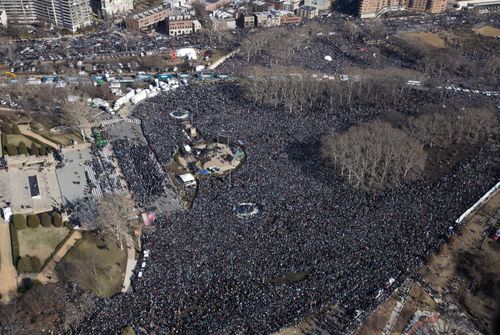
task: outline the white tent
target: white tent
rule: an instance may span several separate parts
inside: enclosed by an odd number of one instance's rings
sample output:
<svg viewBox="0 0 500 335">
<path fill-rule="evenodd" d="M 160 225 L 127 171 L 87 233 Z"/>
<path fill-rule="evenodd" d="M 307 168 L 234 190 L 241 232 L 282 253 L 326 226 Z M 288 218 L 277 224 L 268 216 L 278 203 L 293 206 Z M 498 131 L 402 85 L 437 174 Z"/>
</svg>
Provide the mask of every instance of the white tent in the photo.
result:
<svg viewBox="0 0 500 335">
<path fill-rule="evenodd" d="M 176 56 L 179 58 L 183 58 L 187 57 L 189 61 L 190 60 L 197 60 L 197 57 L 195 49 L 191 48 L 183 48 L 176 50 Z"/>
</svg>

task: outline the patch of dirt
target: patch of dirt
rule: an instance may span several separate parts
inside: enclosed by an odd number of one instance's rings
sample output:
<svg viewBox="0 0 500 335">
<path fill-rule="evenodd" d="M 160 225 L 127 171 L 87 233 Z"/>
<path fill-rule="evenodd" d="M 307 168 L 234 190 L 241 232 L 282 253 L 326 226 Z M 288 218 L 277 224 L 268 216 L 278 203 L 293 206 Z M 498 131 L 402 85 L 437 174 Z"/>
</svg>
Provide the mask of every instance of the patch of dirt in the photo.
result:
<svg viewBox="0 0 500 335">
<path fill-rule="evenodd" d="M 420 270 L 423 280 L 446 299 L 462 307 L 469 312 L 485 331 L 489 326 L 490 320 L 494 313 L 496 304 L 496 300 L 500 293 L 500 243 L 489 238 L 483 233 L 490 225 L 498 225 L 500 217 L 500 191 L 487 202 L 488 203 L 471 216 L 461 230 L 460 235 L 454 235 L 449 244 L 443 246 L 439 253 L 431 257 L 427 263 Z"/>
<path fill-rule="evenodd" d="M 433 33 L 427 32 L 409 32 L 400 34 L 403 38 L 413 39 L 424 43 L 435 48 L 437 48 L 441 49 L 446 48 L 446 44 L 444 39 Z"/>
<path fill-rule="evenodd" d="M 472 30 L 477 34 L 478 34 L 489 37 L 495 37 L 500 36 L 500 29 L 494 27 L 488 26 L 485 26 L 478 28 Z"/>
<path fill-rule="evenodd" d="M 437 305 L 430 295 L 419 284 L 414 284 L 410 292 L 409 297 L 406 302 L 398 318 L 394 327 L 393 332 L 399 333 L 403 332 L 406 327 L 416 311 L 419 310 L 433 311 L 436 309 Z"/>
<path fill-rule="evenodd" d="M 390 297 L 385 303 L 378 307 L 376 311 L 370 315 L 366 321 L 363 324 L 353 335 L 379 335 L 382 331 L 390 316 L 395 306 L 397 301 L 396 297 Z"/>
<path fill-rule="evenodd" d="M 484 333 L 489 333 L 490 321 L 495 311 L 495 300 L 500 294 L 500 243 L 488 238 L 483 232 L 491 225 L 498 226 L 500 217 L 500 191 L 485 204 L 468 218 L 461 230 L 451 237 L 450 242 L 442 247 L 438 252 L 429 258 L 419 270 L 422 280 L 422 286 L 417 281 L 413 285 L 391 330 L 391 334 L 401 334 L 409 325 L 417 312 L 434 313 L 442 316 L 441 322 L 465 334 L 477 334 L 479 330 Z M 396 306 L 396 302 L 404 297 L 401 292 L 395 292 L 388 300 L 377 308 L 353 335 L 377 335 L 382 332 Z M 450 306 L 459 306 L 455 312 L 451 311 Z M 465 319 L 462 311 L 470 314 Z M 451 313 L 446 315 L 440 315 L 443 311 Z M 474 320 L 473 324 L 468 320 Z"/>
</svg>

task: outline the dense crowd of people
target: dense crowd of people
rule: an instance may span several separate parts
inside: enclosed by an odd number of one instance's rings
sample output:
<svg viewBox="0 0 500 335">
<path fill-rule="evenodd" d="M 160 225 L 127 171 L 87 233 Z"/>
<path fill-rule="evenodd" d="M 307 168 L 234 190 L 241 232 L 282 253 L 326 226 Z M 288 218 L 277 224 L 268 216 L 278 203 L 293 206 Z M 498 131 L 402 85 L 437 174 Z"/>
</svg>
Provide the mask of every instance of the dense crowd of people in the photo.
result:
<svg viewBox="0 0 500 335">
<path fill-rule="evenodd" d="M 92 156 L 100 159 L 93 159 L 91 163 L 92 168 L 96 175 L 99 187 L 102 191 L 106 193 L 121 192 L 122 187 L 121 186 L 120 181 L 116 173 L 116 170 L 112 160 L 112 153 L 109 146 L 103 148 L 99 148 L 95 145 L 91 147 Z"/>
<path fill-rule="evenodd" d="M 459 215 L 495 183 L 498 158 L 490 142 L 478 146 L 474 153 L 438 180 L 425 179 L 384 192 L 369 194 L 352 188 L 324 165 L 318 153 L 320 136 L 326 132 L 346 130 L 350 125 L 384 117 L 385 108 L 366 107 L 332 111 L 319 109 L 290 113 L 280 108 L 258 108 L 241 97 L 236 84 L 190 86 L 179 90 L 173 95 L 160 95 L 137 106 L 134 114 L 142 120 L 143 129 L 149 144 L 161 163 L 169 162 L 177 148 L 187 141 L 181 125 L 168 114 L 174 110 L 185 109 L 192 113 L 195 125 L 205 138 L 223 136 L 243 144 L 247 155 L 246 163 L 229 178 L 200 179 L 197 197 L 191 210 L 175 212 L 169 217 L 159 216 L 154 230 L 143 233 L 143 249 L 150 250 L 149 257 L 139 259 L 147 263 L 141 276 L 133 277 L 133 292 L 97 302 L 97 307 L 89 317 L 91 321 L 82 323 L 77 333 L 115 333 L 130 324 L 141 334 L 264 334 L 273 332 L 285 325 L 297 323 L 312 313 L 328 310 L 334 304 L 341 306 L 345 318 L 340 322 L 330 322 L 326 312 L 317 314 L 317 326 L 329 333 L 347 333 L 357 325 L 355 317 L 374 308 L 378 302 L 376 296 L 392 277 L 399 283 L 408 276 L 448 237 L 448 229 Z M 151 166 L 142 164 L 146 150 L 118 144 L 114 152 L 123 160 L 122 171 L 137 175 L 144 188 L 153 187 L 158 175 Z M 433 100 L 432 92 L 420 91 L 395 106 L 386 107 L 409 115 L 418 113 L 423 104 Z M 254 203 L 262 207 L 263 215 L 239 219 L 233 207 L 241 202 Z"/>
<path fill-rule="evenodd" d="M 119 163 L 122 172 L 127 182 L 129 191 L 134 195 L 134 198 L 138 205 L 143 207 L 152 202 L 155 197 L 162 195 L 165 191 L 165 175 L 158 164 L 153 154 L 148 146 L 138 145 L 126 140 L 121 139 L 113 142 L 113 152 Z"/>
</svg>

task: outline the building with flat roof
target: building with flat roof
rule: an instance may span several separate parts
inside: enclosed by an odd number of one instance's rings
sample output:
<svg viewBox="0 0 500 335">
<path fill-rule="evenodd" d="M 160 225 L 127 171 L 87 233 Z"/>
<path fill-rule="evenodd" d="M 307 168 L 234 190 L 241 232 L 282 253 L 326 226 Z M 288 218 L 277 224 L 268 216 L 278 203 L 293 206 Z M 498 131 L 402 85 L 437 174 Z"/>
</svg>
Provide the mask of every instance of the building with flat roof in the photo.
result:
<svg viewBox="0 0 500 335">
<path fill-rule="evenodd" d="M 500 9 L 500 0 L 452 0 L 447 4 L 449 8 L 459 10 L 473 10 L 481 12 L 485 12 L 492 11 Z"/>
<path fill-rule="evenodd" d="M 359 7 L 359 14 L 361 18 L 374 18 L 388 12 L 404 10 L 407 5 L 407 0 L 361 0 Z"/>
<path fill-rule="evenodd" d="M 263 11 L 265 12 L 258 12 L 254 13 L 256 20 L 256 26 L 259 27 L 270 27 L 279 26 L 280 24 L 280 18 L 276 13 L 268 11 Z"/>
<path fill-rule="evenodd" d="M 191 15 L 179 15 L 177 16 L 169 16 L 167 20 L 167 24 L 168 34 L 172 36 L 186 35 L 198 32 L 201 28 L 201 25 L 198 20 L 194 19 Z"/>
<path fill-rule="evenodd" d="M 88 0 L 35 0 L 36 11 L 39 19 L 60 28 L 65 28 L 73 32 L 92 24 L 92 9 Z"/>
<path fill-rule="evenodd" d="M 110 17 L 117 14 L 129 12 L 134 9 L 134 0 L 92 0 L 92 5 L 94 12 L 100 16 L 105 18 Z"/>
<path fill-rule="evenodd" d="M 440 13 L 444 12 L 447 6 L 447 0 L 361 0 L 359 7 L 359 14 L 361 18 L 372 18 L 377 17 L 385 13 L 390 12 L 406 10 L 415 12 L 436 13 Z"/>
<path fill-rule="evenodd" d="M 304 5 L 314 7 L 321 11 L 327 10 L 329 9 L 331 5 L 331 1 L 329 0 L 304 0 Z"/>
<path fill-rule="evenodd" d="M 127 30 L 133 32 L 139 32 L 147 30 L 158 25 L 158 23 L 166 21 L 167 18 L 173 14 L 173 8 L 169 5 L 162 5 L 150 9 L 146 11 L 127 16 L 125 19 L 126 27 Z"/>
<path fill-rule="evenodd" d="M 256 24 L 256 19 L 254 14 L 248 13 L 241 13 L 238 18 L 237 21 L 237 25 L 242 28 L 249 29 L 254 28 Z"/>
<path fill-rule="evenodd" d="M 302 20 L 303 19 L 299 16 L 293 14 L 293 12 L 282 12 L 282 15 L 280 15 L 280 23 L 281 25 L 292 24 L 300 24 Z"/>
<path fill-rule="evenodd" d="M 0 10 L 4 11 L 7 17 L 11 24 L 28 25 L 33 24 L 38 22 L 37 16 L 35 11 L 34 0 L 0 0 Z"/>
<path fill-rule="evenodd" d="M 319 15 L 319 10 L 318 8 L 305 5 L 301 6 L 296 10 L 296 15 L 303 18 L 310 19 L 311 19 Z"/>
<path fill-rule="evenodd" d="M 60 28 L 65 28 L 74 32 L 78 29 L 92 24 L 92 12 L 89 0 L 0 0 L 0 10 L 5 10 L 7 16 L 12 24 L 25 25 L 35 24 L 43 21 L 50 25 Z"/>
</svg>

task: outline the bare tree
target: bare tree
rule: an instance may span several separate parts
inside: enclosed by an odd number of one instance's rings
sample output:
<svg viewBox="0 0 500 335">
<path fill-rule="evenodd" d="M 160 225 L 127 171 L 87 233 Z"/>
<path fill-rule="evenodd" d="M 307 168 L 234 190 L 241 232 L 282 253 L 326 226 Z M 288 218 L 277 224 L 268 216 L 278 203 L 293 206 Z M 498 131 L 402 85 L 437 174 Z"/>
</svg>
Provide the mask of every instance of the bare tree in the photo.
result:
<svg viewBox="0 0 500 335">
<path fill-rule="evenodd" d="M 354 187 L 370 190 L 384 189 L 398 185 L 405 181 L 412 180 L 418 178 L 424 167 L 426 156 L 420 143 L 401 130 L 392 127 L 386 122 L 376 121 L 369 124 L 352 127 L 345 133 L 326 136 L 323 140 L 322 153 L 334 166 L 341 176 L 345 177 Z"/>
<path fill-rule="evenodd" d="M 17 299 L 5 306 L 0 306 L 0 333 L 8 335 L 23 335 L 45 333 L 56 333 L 60 322 L 65 320 L 66 316 L 69 316 L 68 303 L 66 292 L 62 288 L 55 284 L 50 284 L 46 285 L 35 285 Z M 73 304 L 79 305 L 79 301 L 74 301 Z M 83 305 L 88 307 L 88 302 Z M 83 310 L 83 306 L 80 306 L 80 310 Z"/>
<path fill-rule="evenodd" d="M 123 195 L 116 195 L 106 195 L 99 201 L 96 214 L 95 220 L 100 232 L 106 235 L 110 235 L 116 238 L 121 249 L 123 249 L 123 241 L 130 232 L 137 224 L 137 217 L 134 213 L 132 202 L 132 200 Z"/>
<path fill-rule="evenodd" d="M 85 128 L 88 127 L 91 117 L 90 112 L 90 108 L 87 102 L 87 98 L 84 96 L 82 97 L 73 97 L 73 99 L 65 99 L 64 103 L 61 109 L 62 114 L 60 119 L 63 125 L 64 125 L 75 130 L 80 131 L 82 138 L 85 139 Z"/>
</svg>

